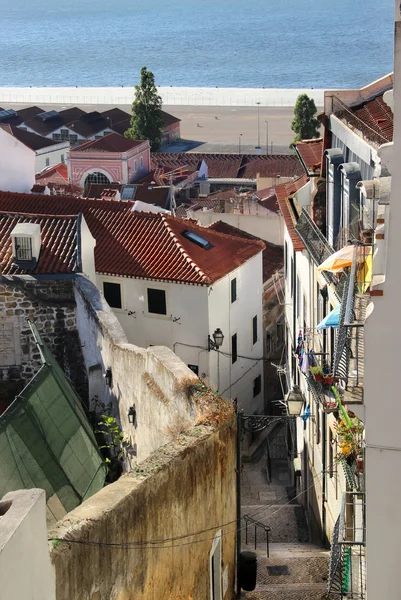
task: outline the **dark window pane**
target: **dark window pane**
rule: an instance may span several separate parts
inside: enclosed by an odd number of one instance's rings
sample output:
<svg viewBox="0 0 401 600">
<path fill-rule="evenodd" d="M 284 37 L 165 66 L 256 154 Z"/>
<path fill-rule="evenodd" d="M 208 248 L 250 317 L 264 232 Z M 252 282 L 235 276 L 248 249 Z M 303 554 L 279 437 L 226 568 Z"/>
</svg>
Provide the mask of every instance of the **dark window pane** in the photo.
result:
<svg viewBox="0 0 401 600">
<path fill-rule="evenodd" d="M 257 316 L 254 316 L 253 319 L 252 323 L 253 331 L 253 343 L 254 345 L 257 341 Z"/>
<path fill-rule="evenodd" d="M 238 357 L 237 354 L 237 334 L 234 334 L 231 339 L 231 349 L 232 359 L 232 363 L 234 363 L 236 362 Z"/>
<path fill-rule="evenodd" d="M 103 282 L 103 292 L 106 300 L 110 307 L 117 308 L 122 308 L 121 295 L 121 288 L 120 284 L 113 283 L 107 282 Z"/>
<path fill-rule="evenodd" d="M 253 397 L 255 398 L 261 391 L 261 375 L 260 375 L 254 379 L 253 392 Z"/>
<path fill-rule="evenodd" d="M 237 298 L 237 283 L 236 278 L 235 278 L 231 280 L 231 303 L 235 302 Z"/>
<path fill-rule="evenodd" d="M 148 302 L 148 311 L 149 313 L 165 315 L 167 314 L 166 303 L 166 295 L 165 290 L 163 290 L 148 288 L 147 292 Z"/>
</svg>

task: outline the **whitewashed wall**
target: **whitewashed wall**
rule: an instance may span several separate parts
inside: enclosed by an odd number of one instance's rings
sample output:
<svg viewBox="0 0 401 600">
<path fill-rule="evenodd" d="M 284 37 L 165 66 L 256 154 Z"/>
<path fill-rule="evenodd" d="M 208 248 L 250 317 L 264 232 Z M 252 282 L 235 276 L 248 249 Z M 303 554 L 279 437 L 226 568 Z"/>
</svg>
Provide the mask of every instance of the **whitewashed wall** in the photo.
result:
<svg viewBox="0 0 401 600">
<path fill-rule="evenodd" d="M 46 500 L 45 491 L 38 489 L 11 491 L 0 500 L 1 511 L 0 524 L 0 583 L 1 597 L 5 600 L 55 600 L 56 596 L 55 581 L 55 573 L 50 560 L 46 519 Z"/>
<path fill-rule="evenodd" d="M 35 172 L 38 173 L 40 172 L 48 166 L 53 166 L 66 161 L 68 151 L 70 147 L 69 142 L 62 142 L 56 145 L 43 148 L 36 151 L 35 168 Z M 49 162 L 49 165 L 46 164 L 48 158 Z"/>
<path fill-rule="evenodd" d="M 13 136 L 0 128 L 0 190 L 18 192 L 29 193 L 35 182 L 35 152 L 20 142 Z"/>
<path fill-rule="evenodd" d="M 235 214 L 231 213 L 216 213 L 214 212 L 190 211 L 190 216 L 198 220 L 202 226 L 207 226 L 216 221 L 220 220 L 226 223 L 258 237 L 273 244 L 279 245 L 283 246 L 284 226 L 282 216 L 272 212 L 268 216 Z"/>
</svg>

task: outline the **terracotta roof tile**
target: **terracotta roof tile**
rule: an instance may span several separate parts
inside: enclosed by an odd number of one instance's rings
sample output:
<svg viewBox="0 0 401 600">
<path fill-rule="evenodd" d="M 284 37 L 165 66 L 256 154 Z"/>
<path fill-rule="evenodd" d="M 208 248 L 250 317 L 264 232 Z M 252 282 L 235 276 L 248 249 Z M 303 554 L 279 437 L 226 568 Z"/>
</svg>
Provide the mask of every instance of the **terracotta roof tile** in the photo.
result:
<svg viewBox="0 0 401 600">
<path fill-rule="evenodd" d="M 209 178 L 246 178 L 255 179 L 258 172 L 261 177 L 297 177 L 303 174 L 303 169 L 301 164 L 296 156 L 288 155 L 263 155 L 259 156 L 251 155 L 223 154 L 193 153 L 151 153 L 152 169 L 160 168 L 164 168 L 169 171 L 185 165 L 195 171 L 202 160 L 208 165 Z"/>
<path fill-rule="evenodd" d="M 265 245 L 262 258 L 263 264 L 263 281 L 266 282 L 273 274 L 284 266 L 284 254 L 283 247 L 272 244 L 235 227 L 222 221 L 216 221 L 209 226 L 209 228 L 219 232 L 246 239 L 250 239 L 263 241 Z"/>
<path fill-rule="evenodd" d="M 58 144 L 59 142 L 50 139 L 40 135 L 33 133 L 10 124 L 6 124 L 0 123 L 0 127 L 6 131 L 11 135 L 17 139 L 26 146 L 35 151 L 40 149 Z"/>
<path fill-rule="evenodd" d="M 314 139 L 304 140 L 296 143 L 296 148 L 309 174 L 320 173 L 321 169 L 322 156 L 323 150 L 323 138 L 318 138 Z"/>
<path fill-rule="evenodd" d="M 296 221 L 288 202 L 288 198 L 306 184 L 309 180 L 307 176 L 304 175 L 293 182 L 278 185 L 275 189 L 278 203 L 285 222 L 286 227 L 293 244 L 295 250 L 298 251 L 305 249 L 305 245 L 296 230 Z"/>
<path fill-rule="evenodd" d="M 32 215 L 0 212 L 0 263 L 3 274 L 21 274 L 25 273 L 38 274 L 64 274 L 82 271 L 81 258 L 79 251 L 78 236 L 80 235 L 79 216 L 54 216 Z M 32 223 L 39 224 L 41 229 L 41 249 L 37 266 L 33 269 L 25 270 L 13 264 L 11 232 L 18 223 Z"/>
<path fill-rule="evenodd" d="M 374 98 L 358 105 L 349 108 L 358 118 L 375 131 L 377 131 L 390 142 L 393 140 L 393 113 L 390 107 L 383 101 L 383 92 Z"/>
<path fill-rule="evenodd" d="M 51 166 L 35 176 L 36 182 L 45 185 L 51 182 L 51 183 L 68 184 L 68 171 L 67 166 L 63 163 L 59 163 L 59 164 Z"/>
<path fill-rule="evenodd" d="M 78 152 L 112 152 L 121 153 L 129 151 L 131 149 L 144 143 L 144 140 L 130 140 L 117 133 L 111 133 L 99 139 L 89 141 L 82 144 L 71 149 L 70 154 L 72 155 Z"/>
<path fill-rule="evenodd" d="M 263 242 L 236 238 L 219 233 L 168 215 L 132 212 L 133 203 L 108 200 L 93 200 L 0 192 L 0 210 L 31 212 L 45 214 L 57 213 L 70 215 L 82 213 L 96 242 L 95 253 L 96 270 L 101 273 L 132 277 L 163 280 L 197 284 L 210 284 L 226 275 L 260 252 L 264 247 Z M 209 241 L 211 248 L 206 250 L 182 235 L 187 229 Z"/>
</svg>

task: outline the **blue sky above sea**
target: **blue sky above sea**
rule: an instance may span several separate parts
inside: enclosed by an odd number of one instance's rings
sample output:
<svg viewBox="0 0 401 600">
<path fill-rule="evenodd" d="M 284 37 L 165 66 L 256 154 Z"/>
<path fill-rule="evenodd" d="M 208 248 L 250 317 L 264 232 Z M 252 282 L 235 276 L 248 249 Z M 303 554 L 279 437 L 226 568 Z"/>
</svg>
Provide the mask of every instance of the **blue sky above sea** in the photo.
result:
<svg viewBox="0 0 401 600">
<path fill-rule="evenodd" d="M 0 0 L 0 86 L 106 86 L 131 85 L 137 82 L 140 69 L 144 64 L 155 73 L 157 84 L 161 86 L 311 88 L 359 87 L 392 71 L 393 55 L 393 0 L 255 0 L 245 2 L 238 0 L 150 0 L 140 2 L 134 0 L 18 0 Z"/>
</svg>

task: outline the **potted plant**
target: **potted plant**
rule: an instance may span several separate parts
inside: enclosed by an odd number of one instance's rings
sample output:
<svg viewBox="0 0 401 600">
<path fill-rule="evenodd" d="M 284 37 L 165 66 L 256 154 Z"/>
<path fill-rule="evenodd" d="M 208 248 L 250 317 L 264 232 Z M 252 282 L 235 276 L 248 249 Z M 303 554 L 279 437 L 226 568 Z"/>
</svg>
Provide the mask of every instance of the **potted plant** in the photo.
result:
<svg viewBox="0 0 401 600">
<path fill-rule="evenodd" d="M 311 366 L 309 370 L 310 373 L 313 377 L 316 382 L 319 382 L 323 380 L 323 370 L 322 366 L 318 365 L 314 366 Z"/>
<path fill-rule="evenodd" d="M 356 463 L 360 473 L 364 473 L 364 460 L 363 456 L 359 455 L 356 459 Z"/>
<path fill-rule="evenodd" d="M 326 385 L 333 385 L 334 383 L 338 383 L 338 378 L 334 377 L 333 374 L 323 374 L 323 383 Z"/>
<path fill-rule="evenodd" d="M 362 422 L 355 416 L 351 418 L 347 415 L 347 418 L 344 418 L 336 425 L 338 440 L 339 451 L 336 457 L 337 461 L 345 460 L 349 464 L 357 462 L 357 459 L 362 457 L 362 436 L 364 428 Z"/>
</svg>

